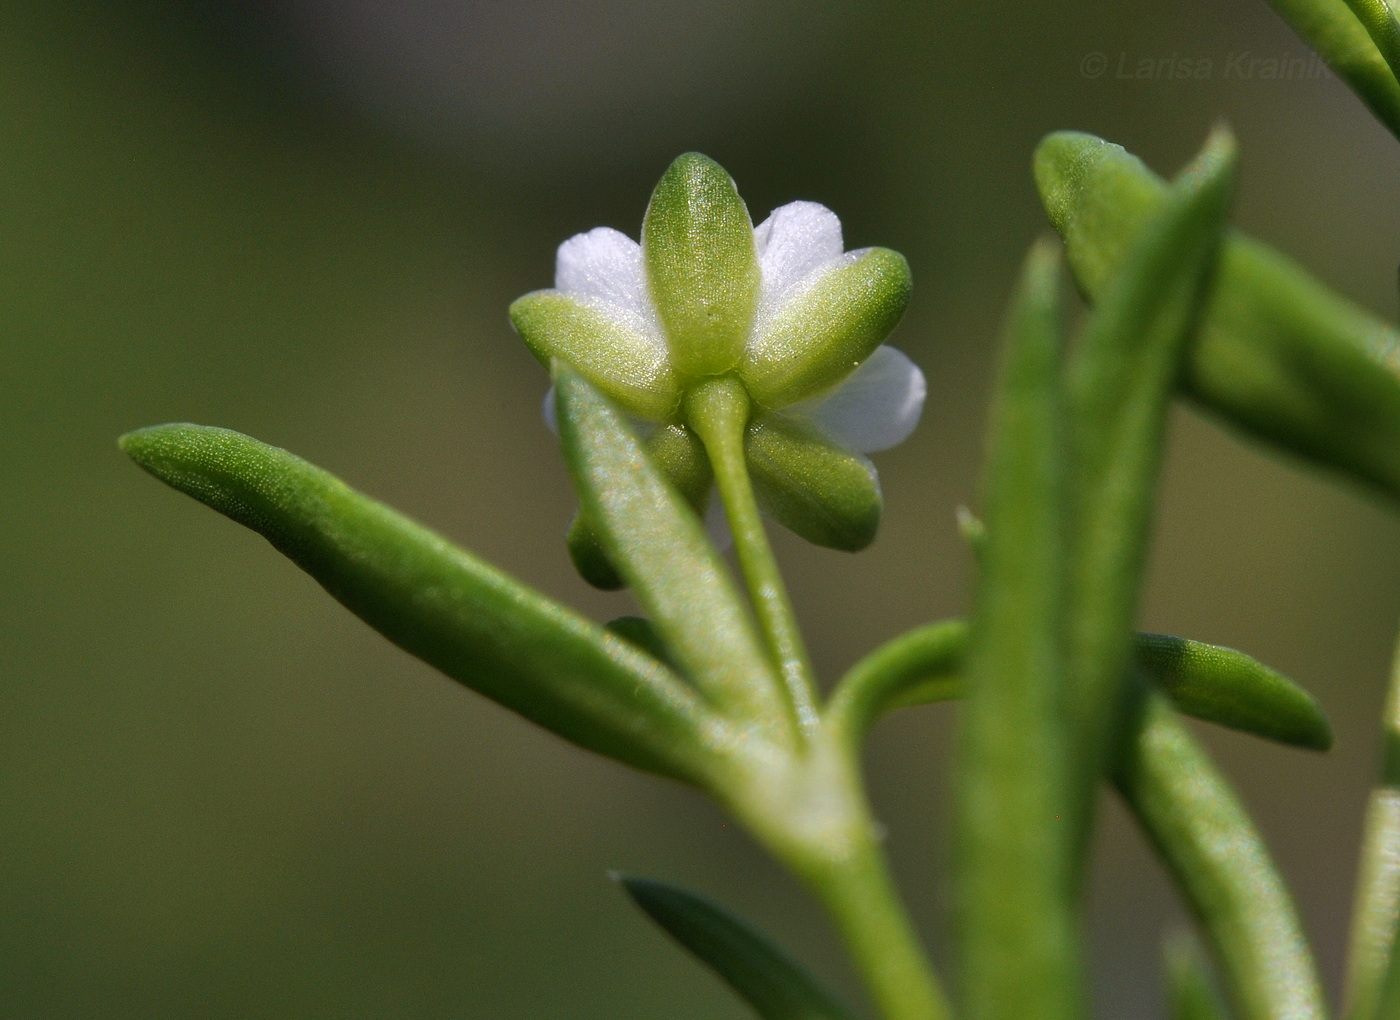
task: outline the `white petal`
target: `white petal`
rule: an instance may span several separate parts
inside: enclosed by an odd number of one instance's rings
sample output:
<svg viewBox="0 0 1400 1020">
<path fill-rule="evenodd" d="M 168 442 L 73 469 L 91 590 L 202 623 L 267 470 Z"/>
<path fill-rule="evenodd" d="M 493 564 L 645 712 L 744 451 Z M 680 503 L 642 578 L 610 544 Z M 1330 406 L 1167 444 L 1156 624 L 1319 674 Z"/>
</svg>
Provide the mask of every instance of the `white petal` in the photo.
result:
<svg viewBox="0 0 1400 1020">
<path fill-rule="evenodd" d="M 619 231 L 605 226 L 569 238 L 559 246 L 556 258 L 555 288 L 596 307 L 603 307 L 664 349 L 664 338 L 648 291 L 640 244 Z"/>
<path fill-rule="evenodd" d="M 755 240 L 762 278 L 759 314 L 760 320 L 772 314 L 804 281 L 839 258 L 843 249 L 841 225 L 837 215 L 816 202 L 798 201 L 780 207 L 755 229 Z"/>
<path fill-rule="evenodd" d="M 543 400 L 542 409 L 542 416 L 548 429 L 557 436 L 559 431 L 555 403 L 555 388 L 552 384 L 547 390 Z"/>
<path fill-rule="evenodd" d="M 718 551 L 725 552 L 733 546 L 733 537 L 726 511 L 717 491 L 712 491 L 704 518 L 704 523 L 708 538 Z"/>
<path fill-rule="evenodd" d="M 889 346 L 881 346 L 845 381 L 828 394 L 793 406 L 787 413 L 804 414 L 835 442 L 856 452 L 869 453 L 896 446 L 910 435 L 919 421 L 927 391 L 923 372 L 903 353 Z"/>
</svg>

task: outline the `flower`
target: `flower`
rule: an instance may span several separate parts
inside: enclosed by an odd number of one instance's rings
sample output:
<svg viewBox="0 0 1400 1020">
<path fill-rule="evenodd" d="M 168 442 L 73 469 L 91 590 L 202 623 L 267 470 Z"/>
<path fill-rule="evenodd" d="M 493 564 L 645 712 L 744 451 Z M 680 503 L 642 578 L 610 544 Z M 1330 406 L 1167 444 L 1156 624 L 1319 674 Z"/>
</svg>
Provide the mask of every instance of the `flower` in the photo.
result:
<svg viewBox="0 0 1400 1020">
<path fill-rule="evenodd" d="M 680 156 L 661 178 L 648 207 L 640 243 L 609 227 L 599 227 L 568 239 L 558 249 L 554 288 L 524 295 L 509 310 L 514 327 L 546 368 L 555 357 L 573 366 L 642 425 L 651 456 L 699 511 L 708 501 L 713 481 L 703 446 L 684 420 L 683 399 L 689 387 L 714 376 L 731 375 L 744 384 L 752 409 L 744 450 L 757 497 L 765 514 L 819 545 L 855 551 L 870 544 L 878 524 L 881 499 L 875 468 L 862 454 L 892 447 L 908 436 L 920 417 L 926 390 L 923 374 L 903 353 L 882 344 L 905 310 L 911 282 L 904 257 L 883 247 L 845 252 L 837 216 L 819 203 L 800 201 L 781 206 L 755 229 L 730 177 L 718 164 L 695 152 Z M 591 581 L 613 581 L 585 525 L 576 522 L 569 542 L 576 562 Z"/>
</svg>

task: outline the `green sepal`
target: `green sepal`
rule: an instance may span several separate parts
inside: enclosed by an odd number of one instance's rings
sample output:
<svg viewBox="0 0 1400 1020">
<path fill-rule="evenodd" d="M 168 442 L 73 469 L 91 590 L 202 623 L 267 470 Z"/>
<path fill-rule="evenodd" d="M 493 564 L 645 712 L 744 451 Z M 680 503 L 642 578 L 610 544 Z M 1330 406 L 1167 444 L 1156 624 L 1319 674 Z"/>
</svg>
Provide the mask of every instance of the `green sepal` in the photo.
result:
<svg viewBox="0 0 1400 1020">
<path fill-rule="evenodd" d="M 489 566 L 439 536 L 291 454 L 230 430 L 174 423 L 140 430 L 122 437 L 121 446 L 136 463 L 161 480 L 264 536 L 346 607 L 394 643 L 467 686 L 581 746 L 641 768 L 698 783 L 708 773 L 710 758 L 703 735 L 711 723 L 700 699 L 680 677 L 623 640 Z"/>
<path fill-rule="evenodd" d="M 697 515 L 703 518 L 713 486 L 713 472 L 702 444 L 692 431 L 683 426 L 664 426 L 651 434 L 644 442 L 647 453 L 655 465 L 679 492 Z M 610 591 L 625 588 L 625 580 L 612 565 L 597 534 L 580 513 L 576 515 L 567 534 L 566 542 L 571 561 L 585 581 L 597 588 Z"/>
<path fill-rule="evenodd" d="M 650 879 L 615 875 L 636 905 L 691 954 L 718 974 L 764 1020 L 854 1020 L 854 1014 L 808 972 L 801 964 L 750 923 L 708 899 L 678 887 Z"/>
<path fill-rule="evenodd" d="M 734 370 L 742 357 L 758 301 L 760 274 L 751 219 L 730 175 L 710 158 L 695 152 L 680 155 L 665 172 L 651 196 L 642 230 L 642 246 L 651 295 L 665 329 L 675 370 L 686 381 Z"/>
<path fill-rule="evenodd" d="M 582 579 L 595 588 L 605 591 L 617 591 L 626 587 L 626 581 L 613 565 L 609 559 L 596 530 L 589 525 L 582 513 L 577 512 L 566 534 L 566 546 L 571 562 Z"/>
<path fill-rule="evenodd" d="M 1400 86 L 1390 65 L 1365 26 L 1349 8 L 1346 0 L 1268 0 L 1271 4 L 1350 86 L 1384 125 L 1400 138 Z"/>
<path fill-rule="evenodd" d="M 583 517 L 595 528 L 604 549 L 663 638 L 677 664 L 713 705 L 752 724 L 756 730 L 783 743 L 791 738 L 782 690 L 746 607 L 695 514 L 663 474 L 621 416 L 584 377 L 560 361 L 554 367 L 557 417 L 565 455 L 578 491 Z"/>
<path fill-rule="evenodd" d="M 830 389 L 854 371 L 891 333 L 907 308 L 911 287 L 910 266 L 901 254 L 881 247 L 849 253 L 844 261 L 780 307 L 771 318 L 758 324 L 738 372 L 755 403 L 766 408 L 784 407 Z"/>
<path fill-rule="evenodd" d="M 810 426 L 779 414 L 763 414 L 750 423 L 745 436 L 745 453 L 757 500 L 764 514 L 815 545 L 852 552 L 866 548 L 876 536 L 882 508 L 882 496 L 874 470 L 868 461 L 832 443 Z"/>
<path fill-rule="evenodd" d="M 1228 783 L 1160 695 L 1149 693 L 1126 721 L 1110 776 L 1166 865 L 1222 964 L 1223 978 L 1240 1020 L 1325 1020 L 1327 1012 L 1316 967 L 1294 905 L 1260 835 Z"/>
<path fill-rule="evenodd" d="M 1231 231 L 1221 253 L 1214 287 L 1178 382 L 1193 399 L 1243 431 L 1379 489 L 1393 498 L 1400 497 L 1400 332 L 1333 293 L 1273 249 Z M 1120 147 L 1081 133 L 1049 135 L 1036 152 L 1036 175 L 1047 212 L 1064 239 L 1070 264 L 1083 293 L 1097 301 L 1134 239 L 1166 198 L 1165 184 Z"/>
<path fill-rule="evenodd" d="M 547 369 L 556 358 L 574 366 L 601 390 L 634 415 L 657 422 L 673 417 L 679 406 L 681 391 L 664 348 L 654 340 L 630 328 L 625 322 L 570 295 L 550 290 L 528 293 L 511 304 L 509 314 L 514 327 L 532 353 Z"/>
<path fill-rule="evenodd" d="M 1331 726 L 1315 699 L 1299 685 L 1240 651 L 1181 638 L 1139 633 L 1134 636 L 1134 662 L 1146 680 L 1168 697 L 1181 713 L 1290 746 L 1324 751 L 1330 745 Z M 854 664 L 833 693 L 828 713 L 857 744 L 880 717 L 897 709 L 961 698 L 967 624 L 960 620 L 948 620 L 916 628 L 885 643 Z"/>
<path fill-rule="evenodd" d="M 1168 938 L 1164 944 L 1163 951 L 1167 980 L 1169 1020 L 1228 1020 L 1228 1015 L 1216 992 L 1204 955 L 1196 938 L 1183 932 Z"/>
</svg>

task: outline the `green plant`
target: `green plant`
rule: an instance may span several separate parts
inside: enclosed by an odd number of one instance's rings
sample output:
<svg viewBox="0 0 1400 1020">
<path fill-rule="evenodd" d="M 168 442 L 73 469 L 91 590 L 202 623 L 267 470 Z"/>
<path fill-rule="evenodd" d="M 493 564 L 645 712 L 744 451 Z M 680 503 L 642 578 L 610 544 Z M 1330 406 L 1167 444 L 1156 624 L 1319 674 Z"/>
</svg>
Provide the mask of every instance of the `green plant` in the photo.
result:
<svg viewBox="0 0 1400 1020">
<path fill-rule="evenodd" d="M 928 624 L 873 650 L 823 697 L 764 529 L 764 515 L 817 544 L 856 552 L 875 536 L 882 497 L 868 453 L 900 441 L 916 423 L 923 390 L 919 369 L 883 343 L 903 313 L 911 285 L 905 260 L 885 248 L 843 253 L 838 221 L 820 205 L 792 203 L 755 228 L 727 173 L 698 153 L 680 156 L 656 186 L 638 243 L 603 227 L 561 245 L 557 288 L 526 295 L 511 307 L 512 322 L 553 378 L 551 412 L 581 503 L 567 546 L 582 576 L 600 587 L 630 587 L 643 614 L 599 625 L 540 595 L 293 455 L 223 429 L 162 425 L 125 435 L 122 448 L 150 473 L 260 533 L 384 636 L 466 685 L 585 748 L 704 791 L 743 823 L 829 910 L 880 1014 L 892 1020 L 1066 1018 L 1085 1014 L 1081 926 L 1084 860 L 1100 781 L 1114 784 L 1180 886 L 1213 952 L 1232 1012 L 1243 1020 L 1323 1018 L 1328 1008 L 1291 900 L 1246 812 L 1178 718 L 1181 712 L 1295 746 L 1326 750 L 1331 730 L 1312 697 L 1276 672 L 1233 650 L 1133 630 L 1168 407 L 1177 392 L 1243 430 L 1392 497 L 1400 496 L 1400 333 L 1329 292 L 1280 255 L 1226 227 L 1236 159 L 1231 135 L 1218 129 L 1189 168 L 1166 183 L 1121 148 L 1083 134 L 1052 134 L 1035 154 L 1036 180 L 1090 314 L 1067 340 L 1060 244 L 1033 245 L 1005 325 L 980 518 L 963 522 L 980 570 L 970 619 Z M 961 698 L 955 801 L 956 1009 L 926 958 L 889 875 L 859 769 L 859 750 L 875 718 L 903 706 Z M 853 1014 L 773 942 L 716 904 L 653 880 L 620 879 L 636 903 L 767 1018 L 838 1018 Z M 1400 911 L 1400 663 L 1386 714 L 1387 761 L 1367 825 L 1346 999 L 1349 1020 L 1400 1016 L 1395 930 Z M 1385 3 L 1277 1 L 1278 6 L 1394 132 L 1400 133 L 1400 24 Z M 1188 939 L 1168 947 L 1173 1016 L 1226 1016 L 1197 947 Z M 740 566 L 741 590 L 702 521 L 715 491 Z"/>
</svg>

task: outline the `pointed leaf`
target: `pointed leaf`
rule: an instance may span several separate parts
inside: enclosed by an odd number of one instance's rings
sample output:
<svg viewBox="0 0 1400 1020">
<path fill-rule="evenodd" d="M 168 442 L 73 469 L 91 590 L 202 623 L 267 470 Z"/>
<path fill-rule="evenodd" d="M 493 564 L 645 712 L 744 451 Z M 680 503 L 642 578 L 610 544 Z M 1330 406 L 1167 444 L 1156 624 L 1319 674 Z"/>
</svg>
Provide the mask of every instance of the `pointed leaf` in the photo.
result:
<svg viewBox="0 0 1400 1020">
<path fill-rule="evenodd" d="M 1400 497 L 1400 332 L 1330 291 L 1277 252 L 1234 231 L 1222 250 L 1217 279 L 1180 381 L 1187 394 L 1243 431 L 1377 488 L 1394 498 Z M 1048 136 L 1036 153 L 1036 174 L 1045 206 L 1063 239 L 1079 285 L 1090 299 L 1097 301 L 1130 245 L 1166 199 L 1165 185 L 1124 149 L 1088 135 L 1064 133 Z"/>
<path fill-rule="evenodd" d="M 652 195 L 644 221 L 642 245 L 652 297 L 665 328 L 676 372 L 688 379 L 727 372 L 739 365 L 757 306 L 761 281 L 751 219 L 729 174 L 710 158 L 694 152 L 680 155 L 665 172 Z"/>
<path fill-rule="evenodd" d="M 678 942 L 725 980 L 764 1020 L 853 1020 L 853 1014 L 813 978 L 804 967 L 757 929 L 714 902 L 683 889 L 654 880 L 625 876 L 615 876 L 638 906 Z"/>
<path fill-rule="evenodd" d="M 1229 786 L 1160 695 L 1149 693 L 1128 724 L 1111 777 L 1168 867 L 1224 967 L 1224 977 L 1240 1020 L 1325 1020 L 1326 1010 L 1315 966 L 1295 908 L 1259 834 Z"/>
<path fill-rule="evenodd" d="M 787 717 L 778 683 L 747 610 L 694 512 L 659 470 L 616 410 L 579 374 L 557 362 L 555 376 L 559 429 L 585 517 L 596 529 L 609 559 L 626 579 L 683 671 L 715 705 L 737 713 L 767 729 L 771 736 L 784 737 Z"/>
<path fill-rule="evenodd" d="M 1390 66 L 1363 24 L 1348 7 L 1346 0 L 1270 0 L 1271 4 L 1350 86 L 1389 130 L 1400 138 L 1400 87 Z"/>
<path fill-rule="evenodd" d="M 1062 353 L 1059 246 L 1041 241 L 1028 256 L 1006 330 L 984 482 L 988 537 L 982 556 L 966 658 L 956 775 L 955 860 L 963 996 L 960 1015 L 971 1020 L 1055 1020 L 1081 1013 L 1083 993 L 1069 826 L 1070 757 L 1064 698 L 1062 622 L 1064 578 L 1066 439 L 1061 405 Z"/>
<path fill-rule="evenodd" d="M 842 260 L 777 309 L 772 319 L 757 324 L 753 340 L 747 346 L 739 373 L 754 400 L 763 407 L 781 408 L 829 389 L 847 377 L 884 342 L 901 318 L 908 303 L 912 281 L 907 261 L 898 253 L 881 247 L 847 253 Z"/>
<path fill-rule="evenodd" d="M 262 535 L 326 588 L 331 595 L 390 640 L 467 686 L 580 745 L 639 767 L 698 782 L 709 758 L 701 736 L 708 723 L 702 703 L 679 677 L 617 637 L 485 564 L 420 525 L 357 492 L 329 474 L 288 453 L 229 430 L 176 423 L 144 429 L 123 436 L 121 447 L 146 471 Z"/>
<path fill-rule="evenodd" d="M 1170 636 L 1138 633 L 1134 642 L 1137 663 L 1154 679 L 1180 712 L 1248 732 L 1285 744 L 1325 751 L 1332 746 L 1332 730 L 1315 699 L 1306 691 L 1253 658 L 1235 650 Z"/>
<path fill-rule="evenodd" d="M 1199 159 L 1174 184 L 1163 207 L 1138 236 L 1116 276 L 1102 294 L 1076 348 L 1069 375 L 1070 415 L 1073 473 L 1066 648 L 1072 744 L 1079 758 L 1079 792 L 1070 809 L 1082 833 L 1086 833 L 1109 740 L 1127 689 L 1125 681 L 1170 396 L 1208 284 L 1223 233 L 1231 192 L 1235 154 L 1233 138 L 1220 130 L 1211 136 Z"/>
<path fill-rule="evenodd" d="M 1137 668 L 1185 714 L 1291 746 L 1325 751 L 1330 744 L 1331 726 L 1310 693 L 1255 659 L 1232 649 L 1165 635 L 1136 634 L 1134 643 Z M 963 659 L 968 630 L 965 621 L 949 620 L 910 630 L 876 649 L 852 667 L 833 694 L 828 715 L 857 745 L 878 717 L 900 708 L 962 698 Z"/>
<path fill-rule="evenodd" d="M 852 552 L 864 549 L 874 540 L 881 514 L 882 497 L 872 464 L 837 446 L 808 426 L 776 414 L 760 415 L 746 430 L 744 450 L 758 503 L 764 514 L 815 545 Z"/>
</svg>

